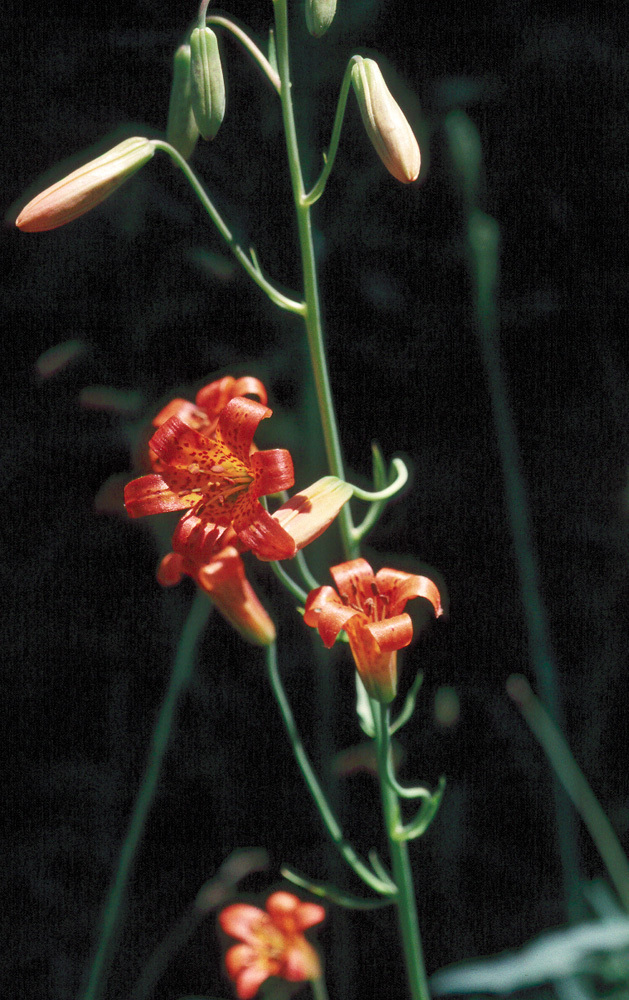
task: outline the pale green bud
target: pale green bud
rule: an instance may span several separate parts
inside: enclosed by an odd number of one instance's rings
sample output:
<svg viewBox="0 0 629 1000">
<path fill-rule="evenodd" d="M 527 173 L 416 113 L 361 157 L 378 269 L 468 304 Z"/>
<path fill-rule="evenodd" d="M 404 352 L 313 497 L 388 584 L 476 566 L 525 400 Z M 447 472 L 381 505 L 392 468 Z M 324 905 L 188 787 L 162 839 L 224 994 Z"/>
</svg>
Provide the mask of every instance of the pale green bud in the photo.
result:
<svg viewBox="0 0 629 1000">
<path fill-rule="evenodd" d="M 193 29 L 190 37 L 191 59 L 191 100 L 195 118 L 200 134 L 207 140 L 213 139 L 216 135 L 224 117 L 225 109 L 225 85 L 216 35 L 209 27 Z"/>
<path fill-rule="evenodd" d="M 187 161 L 194 151 L 199 136 L 199 132 L 192 108 L 191 97 L 191 51 L 189 45 L 181 45 L 175 52 L 173 63 L 173 79 L 170 96 L 167 126 L 167 140 Z"/>
<path fill-rule="evenodd" d="M 351 76 L 365 129 L 380 158 L 391 174 L 404 184 L 416 180 L 419 174 L 421 159 L 418 143 L 404 114 L 386 86 L 378 64 L 372 59 L 355 56 Z"/>
<path fill-rule="evenodd" d="M 120 143 L 101 156 L 85 164 L 42 192 L 28 203 L 17 218 L 16 225 L 25 232 L 38 232 L 50 230 L 68 223 L 97 205 L 108 197 L 126 180 L 153 157 L 156 145 L 145 137 L 133 137 Z"/>
<path fill-rule="evenodd" d="M 335 15 L 337 0 L 306 0 L 306 20 L 309 33 L 316 37 L 322 36 L 330 26 Z"/>
</svg>

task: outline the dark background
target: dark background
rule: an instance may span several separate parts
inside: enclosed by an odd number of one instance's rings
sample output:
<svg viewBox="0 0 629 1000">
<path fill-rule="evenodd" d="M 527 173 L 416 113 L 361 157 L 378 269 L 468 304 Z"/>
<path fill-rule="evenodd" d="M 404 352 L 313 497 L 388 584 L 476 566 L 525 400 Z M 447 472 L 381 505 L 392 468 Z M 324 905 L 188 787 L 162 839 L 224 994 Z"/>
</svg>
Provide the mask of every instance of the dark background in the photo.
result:
<svg viewBox="0 0 629 1000">
<path fill-rule="evenodd" d="M 340 0 L 337 21 L 323 41 L 309 39 L 293 2 L 295 97 L 301 135 L 317 151 L 324 149 L 345 63 L 353 52 L 382 53 L 392 87 L 421 138 L 427 168 L 422 185 L 400 186 L 385 172 L 368 144 L 351 94 L 337 167 L 314 214 L 331 374 L 348 467 L 362 483 L 370 470 L 370 441 L 411 458 L 413 489 L 386 511 L 366 550 L 375 565 L 420 558 L 444 574 L 452 612 L 403 659 L 402 692 L 420 666 L 427 675 L 417 714 L 403 734 L 403 777 L 450 782 L 441 812 L 425 839 L 411 846 L 429 972 L 449 962 L 512 947 L 565 920 L 548 765 L 503 690 L 508 674 L 531 671 L 491 411 L 472 318 L 461 240 L 461 214 L 448 171 L 441 121 L 451 107 L 464 107 L 481 134 L 486 169 L 485 204 L 502 232 L 502 347 L 571 747 L 627 845 L 628 452 L 625 120 L 629 67 L 618 22 L 622 6 L 511 2 L 469 6 L 428 0 L 412 9 L 384 0 Z M 162 593 L 154 578 L 158 552 L 152 525 L 94 512 L 94 499 L 109 476 L 131 470 L 131 452 L 160 402 L 226 372 L 263 377 L 276 413 L 258 435 L 262 444 L 292 448 L 299 487 L 323 472 L 320 445 L 307 435 L 309 403 L 298 374 L 305 357 L 298 320 L 275 310 L 236 267 L 171 164 L 161 155 L 94 213 L 52 233 L 26 236 L 7 224 L 2 235 L 4 404 L 0 409 L 3 511 L 4 818 L 6 825 L 4 910 L 11 995 L 65 1000 L 78 994 L 114 861 L 125 830 L 193 585 Z M 261 846 L 270 851 L 270 870 L 242 887 L 263 894 L 276 885 L 282 862 L 360 893 L 351 873 L 337 868 L 290 754 L 264 675 L 263 658 L 215 617 L 202 646 L 131 885 L 125 928 L 107 996 L 125 997 L 150 951 L 234 847 Z M 179 4 L 133 0 L 66 12 L 13 10 L 2 46 L 5 210 L 55 165 L 132 122 L 126 135 L 164 128 L 173 51 L 195 10 Z M 256 246 L 264 267 L 291 290 L 300 284 L 277 102 L 244 54 L 227 38 L 228 114 L 215 143 L 199 147 L 193 161 L 228 221 Z M 317 679 L 312 639 L 265 568 L 249 560 L 250 574 L 280 624 L 282 671 L 316 766 L 328 774 L 337 753 L 357 743 L 351 670 L 343 649 L 332 663 L 333 684 Z M 326 953 L 331 997 L 404 995 L 392 913 L 350 913 L 332 908 L 319 939 Z M 221 971 L 221 947 L 210 915 L 160 981 L 155 996 L 232 995 Z M 376 786 L 369 774 L 341 778 L 342 822 L 362 852 L 379 842 Z M 74 338 L 86 349 L 54 378 L 38 379 L 34 363 L 44 350 Z M 81 405 L 81 391 L 95 384 L 126 390 L 126 416 Z M 230 10 L 263 38 L 272 15 L 271 4 L 239 1 Z M 434 695 L 447 684 L 460 698 L 459 723 L 446 728 L 434 717 Z M 605 875 L 583 830 L 578 833 L 582 879 Z M 321 689 L 333 698 L 330 737 L 321 738 Z"/>
</svg>

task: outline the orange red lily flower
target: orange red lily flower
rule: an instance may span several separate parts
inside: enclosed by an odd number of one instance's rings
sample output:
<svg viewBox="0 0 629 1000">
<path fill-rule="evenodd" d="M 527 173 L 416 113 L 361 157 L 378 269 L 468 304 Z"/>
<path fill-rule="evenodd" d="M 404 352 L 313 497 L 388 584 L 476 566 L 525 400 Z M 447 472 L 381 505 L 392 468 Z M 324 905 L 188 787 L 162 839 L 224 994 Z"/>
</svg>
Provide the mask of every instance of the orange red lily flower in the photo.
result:
<svg viewBox="0 0 629 1000">
<path fill-rule="evenodd" d="M 254 550 L 259 547 L 273 553 L 266 558 L 284 559 L 296 554 L 295 541 L 259 503 L 259 497 L 290 488 L 295 480 L 290 453 L 284 449 L 253 450 L 253 437 L 260 421 L 271 416 L 272 411 L 262 404 L 241 396 L 233 398 L 221 409 L 213 432 L 204 427 L 203 431 L 197 430 L 178 414 L 168 417 L 152 437 L 149 446 L 157 472 L 132 481 L 125 489 L 125 505 L 130 516 L 136 517 L 169 511 L 190 509 L 194 515 L 219 527 L 232 527 L 243 545 Z"/>
<path fill-rule="evenodd" d="M 375 575 L 366 560 L 360 558 L 332 567 L 330 571 L 338 591 L 327 585 L 311 591 L 306 602 L 304 620 L 309 626 L 317 628 L 326 647 L 332 646 L 341 630 L 346 632 L 358 672 L 369 696 L 386 704 L 394 699 L 397 688 L 397 650 L 408 645 L 413 637 L 413 628 L 410 616 L 403 611 L 409 599 L 422 597 L 430 601 L 437 617 L 442 614 L 440 594 L 434 582 L 426 577 L 387 568 L 381 569 Z"/>
<path fill-rule="evenodd" d="M 251 375 L 237 378 L 226 376 L 205 386 L 198 392 L 194 403 L 181 398 L 174 399 L 158 413 L 152 422 L 158 429 L 149 442 L 149 456 L 154 473 L 135 480 L 125 488 L 125 503 L 128 513 L 133 517 L 173 510 L 187 509 L 211 531 L 216 527 L 233 529 L 230 540 L 223 543 L 233 545 L 240 551 L 249 548 L 263 561 L 289 558 L 320 535 L 329 525 L 352 494 L 352 487 L 335 477 L 324 477 L 289 499 L 271 517 L 257 501 L 257 497 L 289 487 L 293 483 L 292 462 L 288 451 L 280 449 L 258 452 L 252 440 L 258 423 L 273 412 L 266 407 L 267 395 L 264 385 Z M 187 543 L 187 554 L 195 580 L 203 559 L 202 533 L 198 530 L 191 535 L 202 547 L 193 554 Z M 256 396 L 259 401 L 254 401 L 244 396 Z"/>
<path fill-rule="evenodd" d="M 265 910 L 249 904 L 238 903 L 224 908 L 219 917 L 219 923 L 224 932 L 242 942 L 229 948 L 225 958 L 228 975 L 236 985 L 236 992 L 240 1000 L 249 1000 L 254 997 L 263 982 L 271 976 L 277 976 L 291 982 L 299 982 L 317 979 L 321 976 L 320 960 L 313 946 L 306 940 L 303 931 L 321 922 L 325 917 L 325 910 L 317 904 L 303 902 L 291 893 L 275 892 L 267 900 Z"/>
</svg>

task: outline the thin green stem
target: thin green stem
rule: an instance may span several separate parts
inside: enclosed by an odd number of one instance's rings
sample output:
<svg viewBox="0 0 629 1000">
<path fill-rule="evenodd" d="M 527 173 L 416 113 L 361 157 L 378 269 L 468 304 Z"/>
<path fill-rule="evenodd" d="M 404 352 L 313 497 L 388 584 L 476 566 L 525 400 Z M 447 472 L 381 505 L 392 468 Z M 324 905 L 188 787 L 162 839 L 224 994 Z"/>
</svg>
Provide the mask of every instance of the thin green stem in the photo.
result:
<svg viewBox="0 0 629 1000">
<path fill-rule="evenodd" d="M 521 676 L 514 675 L 507 680 L 507 692 L 518 707 L 532 732 L 542 747 L 563 787 L 585 824 L 605 866 L 625 911 L 629 913 L 629 863 L 618 838 L 608 818 L 576 761 L 565 738 L 541 702 L 533 693 L 527 680 Z"/>
<path fill-rule="evenodd" d="M 267 670 L 272 690 L 278 704 L 297 763 L 329 835 L 343 857 L 358 876 L 375 891 L 383 895 L 393 895 L 396 889 L 392 884 L 388 884 L 374 874 L 357 855 L 350 843 L 346 840 L 321 787 L 306 752 L 296 725 L 290 704 L 287 698 L 278 669 L 276 644 L 272 643 L 266 649 Z"/>
<path fill-rule="evenodd" d="M 486 373 L 503 473 L 505 494 L 528 633 L 530 654 L 542 700 L 554 722 L 561 728 L 564 719 L 546 609 L 542 596 L 536 552 L 531 524 L 526 486 L 521 466 L 516 429 L 509 401 L 499 342 L 498 296 L 500 235 L 497 221 L 477 208 L 472 208 L 466 218 L 468 266 L 473 289 L 475 317 L 482 359 Z M 568 914 L 571 919 L 578 919 L 582 914 L 577 842 L 572 812 L 560 785 L 553 779 L 556 821 Z"/>
<path fill-rule="evenodd" d="M 320 978 L 310 981 L 314 1000 L 328 1000 L 328 994 L 323 975 Z"/>
<path fill-rule="evenodd" d="M 407 844 L 396 839 L 395 834 L 402 824 L 398 796 L 389 783 L 387 776 L 390 749 L 389 738 L 389 709 L 385 706 L 372 701 L 372 707 L 376 724 L 376 742 L 383 814 L 388 838 L 393 877 L 398 891 L 397 902 L 398 918 L 412 1000 L 431 1000 L 425 970 L 412 875 Z"/>
<path fill-rule="evenodd" d="M 280 78 L 260 49 L 253 41 L 246 31 L 231 19 L 218 15 L 207 16 L 206 23 L 218 25 L 227 29 L 239 40 L 258 64 L 273 86 L 279 94 L 281 87 Z"/>
<path fill-rule="evenodd" d="M 161 140 L 153 140 L 155 148 L 166 152 L 182 171 L 214 224 L 236 258 L 250 277 L 267 295 L 274 304 L 283 309 L 304 316 L 307 308 L 304 303 L 292 299 L 285 295 L 265 277 L 259 265 L 254 251 L 250 250 L 250 257 L 245 253 L 234 237 L 194 172 L 186 161 L 173 146 Z"/>
<path fill-rule="evenodd" d="M 316 266 L 309 204 L 304 202 L 305 195 L 292 101 L 289 56 L 287 5 L 286 0 L 274 0 L 278 67 L 281 83 L 281 101 L 290 175 L 297 220 L 301 254 L 305 304 L 304 318 L 329 468 L 331 473 L 341 479 L 345 479 L 343 459 L 330 384 L 324 345 Z M 339 522 L 346 558 L 354 558 L 357 554 L 357 547 L 353 537 L 353 528 L 349 504 L 345 504 L 339 515 Z"/>
<path fill-rule="evenodd" d="M 351 73 L 356 57 L 352 56 L 349 61 L 345 71 L 341 87 L 328 151 L 325 157 L 325 165 L 318 179 L 310 192 L 304 195 L 302 199 L 302 204 L 308 206 L 314 204 L 322 195 L 333 167 L 338 149 L 351 80 Z"/>
<path fill-rule="evenodd" d="M 285 571 L 280 562 L 271 560 L 270 565 L 273 572 L 283 585 L 301 604 L 305 604 L 307 598 L 307 594 Z"/>
<path fill-rule="evenodd" d="M 181 695 L 186 688 L 193 669 L 196 646 L 209 618 L 212 606 L 206 595 L 199 591 L 195 597 L 181 634 L 167 691 L 160 709 L 154 730 L 146 768 L 121 850 L 115 875 L 110 887 L 103 913 L 100 933 L 83 1000 L 95 1000 L 101 993 L 120 920 L 120 915 L 133 865 L 143 834 L 147 818 L 153 802 L 164 758 L 172 732 L 177 707 Z"/>
</svg>

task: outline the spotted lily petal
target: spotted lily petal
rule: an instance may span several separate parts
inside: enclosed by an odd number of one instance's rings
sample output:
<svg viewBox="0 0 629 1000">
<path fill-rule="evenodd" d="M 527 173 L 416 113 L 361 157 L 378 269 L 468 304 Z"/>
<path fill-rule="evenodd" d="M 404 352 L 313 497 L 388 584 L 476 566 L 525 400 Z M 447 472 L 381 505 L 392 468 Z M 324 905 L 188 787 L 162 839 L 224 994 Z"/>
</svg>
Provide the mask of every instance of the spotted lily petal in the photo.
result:
<svg viewBox="0 0 629 1000">
<path fill-rule="evenodd" d="M 217 439 L 225 444 L 230 451 L 246 464 L 249 460 L 254 434 L 260 422 L 273 414 L 271 409 L 245 397 L 237 397 L 230 400 L 228 404 L 222 409 L 218 419 L 216 434 Z"/>
<path fill-rule="evenodd" d="M 297 549 L 294 539 L 277 522 L 266 510 L 256 503 L 255 510 L 251 510 L 251 503 L 244 497 L 240 502 L 240 511 L 235 511 L 234 526 L 241 540 L 247 547 L 251 548 L 256 556 L 263 561 L 274 561 L 292 558 L 296 553 Z"/>
<path fill-rule="evenodd" d="M 124 495 L 125 508 L 130 517 L 137 517 L 185 509 L 191 506 L 186 499 L 179 496 L 172 491 L 167 483 L 158 474 L 150 474 L 132 481 L 125 486 Z"/>
</svg>

